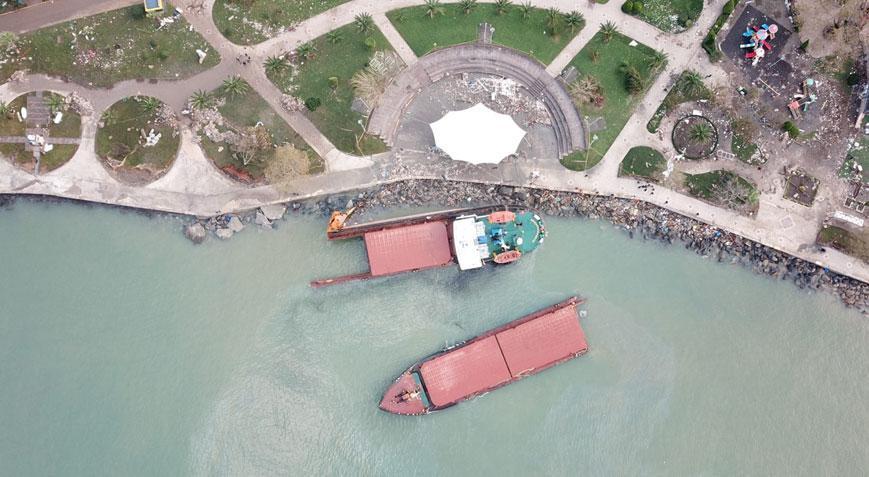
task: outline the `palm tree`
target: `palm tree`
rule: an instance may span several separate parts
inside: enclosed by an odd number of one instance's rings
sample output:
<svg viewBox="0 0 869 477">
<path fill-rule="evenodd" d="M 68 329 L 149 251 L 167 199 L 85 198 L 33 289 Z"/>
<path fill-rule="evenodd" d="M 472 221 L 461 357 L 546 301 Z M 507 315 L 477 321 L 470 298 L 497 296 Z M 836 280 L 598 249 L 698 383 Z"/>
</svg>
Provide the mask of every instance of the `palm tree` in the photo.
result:
<svg viewBox="0 0 869 477">
<path fill-rule="evenodd" d="M 689 139 L 697 144 L 702 144 L 708 142 L 712 138 L 713 132 L 712 127 L 704 121 L 699 123 L 692 126 L 689 132 Z"/>
<path fill-rule="evenodd" d="M 507 12 L 511 4 L 511 0 L 496 0 L 495 5 L 497 14 L 502 15 Z"/>
<path fill-rule="evenodd" d="M 326 34 L 326 37 L 330 44 L 335 44 L 339 43 L 344 40 L 343 39 L 343 35 L 340 31 L 336 30 L 333 30 Z"/>
<path fill-rule="evenodd" d="M 559 9 L 553 7 L 548 9 L 546 13 L 547 17 L 546 25 L 550 30 L 552 34 L 555 34 L 559 27 L 563 16 Z"/>
<path fill-rule="evenodd" d="M 189 98 L 188 102 L 189 106 L 193 109 L 204 109 L 210 107 L 212 103 L 212 97 L 211 93 L 203 90 L 198 90 Z"/>
<path fill-rule="evenodd" d="M 617 26 L 612 22 L 607 20 L 600 28 L 600 32 L 603 38 L 604 43 L 609 43 L 618 31 Z"/>
<path fill-rule="evenodd" d="M 634 94 L 638 94 L 644 91 L 646 87 L 646 77 L 644 77 L 634 65 L 625 62 L 621 64 L 621 69 L 625 76 L 625 86 L 629 93 Z"/>
<path fill-rule="evenodd" d="M 532 5 L 530 1 L 525 2 L 519 6 L 519 10 L 521 14 L 523 19 L 528 19 L 534 7 Z"/>
<path fill-rule="evenodd" d="M 697 96 L 705 87 L 701 76 L 696 70 L 688 70 L 681 76 L 681 87 L 684 94 L 688 96 Z"/>
<path fill-rule="evenodd" d="M 439 0 L 425 0 L 425 9 L 426 13 L 429 17 L 433 19 L 436 15 L 440 15 L 444 14 L 444 9 Z"/>
<path fill-rule="evenodd" d="M 296 54 L 301 58 L 306 59 L 310 59 L 316 49 L 310 42 L 299 45 L 296 49 Z"/>
<path fill-rule="evenodd" d="M 49 108 L 52 113 L 54 113 L 60 110 L 64 109 L 65 103 L 64 99 L 62 96 L 54 94 L 50 94 L 45 101 Z"/>
<path fill-rule="evenodd" d="M 666 53 L 660 50 L 655 50 L 650 58 L 649 58 L 647 63 L 650 69 L 657 70 L 663 67 L 667 64 L 668 59 Z"/>
<path fill-rule="evenodd" d="M 364 34 L 368 34 L 373 30 L 374 24 L 372 16 L 368 13 L 363 12 L 355 16 L 354 22 L 358 31 Z"/>
<path fill-rule="evenodd" d="M 143 112 L 147 113 L 151 113 L 155 111 L 159 108 L 161 104 L 159 100 L 153 97 L 141 97 L 138 102 Z"/>
<path fill-rule="evenodd" d="M 247 82 L 243 80 L 240 76 L 234 75 L 224 80 L 222 86 L 224 93 L 232 97 L 243 95 L 248 92 L 250 88 Z"/>
<path fill-rule="evenodd" d="M 572 11 L 565 16 L 565 23 L 570 27 L 572 34 L 576 28 L 581 28 L 585 21 L 583 14 L 577 11 Z"/>
<path fill-rule="evenodd" d="M 265 61 L 264 66 L 267 73 L 272 74 L 281 72 L 287 68 L 287 64 L 284 58 L 280 56 L 269 56 Z"/>
<path fill-rule="evenodd" d="M 460 3 L 460 7 L 462 10 L 466 15 L 471 13 L 471 11 L 475 9 L 477 5 L 477 0 L 461 0 Z"/>
<path fill-rule="evenodd" d="M 598 105 L 603 103 L 603 96 L 601 90 L 601 85 L 599 81 L 596 77 L 589 75 L 585 75 L 572 83 L 568 88 L 569 94 L 576 104 L 581 104 L 588 103 Z"/>
</svg>

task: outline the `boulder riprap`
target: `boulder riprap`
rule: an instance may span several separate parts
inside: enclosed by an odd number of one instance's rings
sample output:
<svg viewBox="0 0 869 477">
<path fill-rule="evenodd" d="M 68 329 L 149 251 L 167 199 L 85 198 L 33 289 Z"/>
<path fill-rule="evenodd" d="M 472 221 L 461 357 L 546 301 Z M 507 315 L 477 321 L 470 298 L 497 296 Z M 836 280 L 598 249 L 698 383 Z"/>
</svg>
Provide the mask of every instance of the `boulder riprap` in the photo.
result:
<svg viewBox="0 0 869 477">
<path fill-rule="evenodd" d="M 265 215 L 262 210 L 258 210 L 254 219 L 254 223 L 265 228 L 271 228 L 271 222 Z"/>
<path fill-rule="evenodd" d="M 234 233 L 240 232 L 244 227 L 244 225 L 238 216 L 232 216 L 228 222 L 227 227 Z"/>
<path fill-rule="evenodd" d="M 234 233 L 233 231 L 228 228 L 220 228 L 215 230 L 215 234 L 218 238 L 223 239 L 227 239 L 231 238 Z"/>
<path fill-rule="evenodd" d="M 286 211 L 286 207 L 283 205 L 265 205 L 260 208 L 260 211 L 263 213 L 264 217 L 270 221 L 274 221 L 279 220 L 283 217 Z"/>
<path fill-rule="evenodd" d="M 201 223 L 198 222 L 188 225 L 184 228 L 184 232 L 185 236 L 195 244 L 199 244 L 203 242 L 207 237 L 207 232 L 204 226 Z"/>
</svg>

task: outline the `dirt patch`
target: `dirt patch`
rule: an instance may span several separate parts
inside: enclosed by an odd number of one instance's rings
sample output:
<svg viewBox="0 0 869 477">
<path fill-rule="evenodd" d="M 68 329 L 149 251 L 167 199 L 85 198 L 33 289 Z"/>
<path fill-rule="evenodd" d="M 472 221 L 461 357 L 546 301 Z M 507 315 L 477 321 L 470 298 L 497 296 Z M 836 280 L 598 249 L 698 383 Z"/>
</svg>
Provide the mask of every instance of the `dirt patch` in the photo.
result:
<svg viewBox="0 0 869 477">
<path fill-rule="evenodd" d="M 696 115 L 689 115 L 679 120 L 674 127 L 672 137 L 674 146 L 679 153 L 690 159 L 702 159 L 712 154 L 717 148 L 719 136 L 716 128 L 712 121 L 705 117 Z"/>
<path fill-rule="evenodd" d="M 869 4 L 863 0 L 794 0 L 793 11 L 795 24 L 799 29 L 799 34 L 801 41 L 809 41 L 807 53 L 816 58 L 820 58 L 832 55 L 851 56 L 859 52 L 861 34 L 863 38 L 869 37 L 869 23 L 864 20 L 869 13 Z M 861 17 L 865 25 L 861 26 Z"/>
<path fill-rule="evenodd" d="M 786 173 L 786 179 L 785 198 L 793 201 L 805 206 L 810 207 L 814 201 L 817 194 L 820 181 L 800 170 L 794 170 Z"/>
</svg>

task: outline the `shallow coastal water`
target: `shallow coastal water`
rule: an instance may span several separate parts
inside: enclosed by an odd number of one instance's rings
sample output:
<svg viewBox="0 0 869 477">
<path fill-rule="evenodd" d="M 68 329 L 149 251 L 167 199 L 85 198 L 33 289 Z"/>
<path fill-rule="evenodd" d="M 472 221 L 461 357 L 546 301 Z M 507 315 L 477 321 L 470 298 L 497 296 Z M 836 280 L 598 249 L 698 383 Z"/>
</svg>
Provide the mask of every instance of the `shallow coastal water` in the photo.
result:
<svg viewBox="0 0 869 477">
<path fill-rule="evenodd" d="M 212 240 L 195 247 L 180 234 L 180 220 L 95 207 L 20 202 L 0 213 L 0 475 L 330 475 L 335 474 L 410 475 L 860 475 L 869 465 L 869 321 L 828 294 L 801 291 L 789 283 L 754 275 L 743 268 L 711 262 L 681 248 L 631 239 L 602 222 L 549 219 L 550 237 L 541 249 L 511 267 L 461 274 L 452 268 L 319 290 L 308 288 L 307 281 L 365 268 L 362 243 L 325 243 L 322 218 L 292 217 L 273 232 L 249 228 L 226 243 Z M 450 410 L 421 418 L 390 416 L 375 407 L 387 384 L 417 358 L 576 293 L 587 298 L 589 354 Z"/>
</svg>

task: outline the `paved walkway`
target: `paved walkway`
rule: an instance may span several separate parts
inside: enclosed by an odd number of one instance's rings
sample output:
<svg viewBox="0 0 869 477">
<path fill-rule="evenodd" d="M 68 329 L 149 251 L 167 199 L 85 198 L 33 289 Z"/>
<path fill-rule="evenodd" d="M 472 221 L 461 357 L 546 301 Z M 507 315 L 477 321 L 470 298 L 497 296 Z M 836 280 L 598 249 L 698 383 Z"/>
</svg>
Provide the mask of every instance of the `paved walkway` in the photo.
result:
<svg viewBox="0 0 869 477">
<path fill-rule="evenodd" d="M 629 148 L 643 142 L 657 147 L 658 139 L 645 132 L 645 124 L 663 99 L 672 78 L 686 68 L 719 70 L 708 62 L 698 45 L 726 0 L 710 0 L 693 28 L 678 35 L 664 33 L 639 20 L 621 13 L 619 2 L 578 6 L 576 0 L 536 0 L 535 6 L 569 11 L 579 8 L 585 16 L 587 25 L 546 70 L 556 76 L 606 21 L 613 21 L 621 31 L 644 44 L 668 52 L 669 64 L 650 89 L 601 163 L 586 173 L 567 172 L 556 160 L 520 164 L 493 169 L 431 162 L 422 157 L 385 154 L 363 158 L 338 151 L 303 114 L 286 112 L 280 108 L 280 92 L 266 77 L 260 65 L 270 55 L 282 53 L 352 21 L 356 13 L 369 12 L 405 61 L 412 64 L 416 57 L 386 21 L 384 13 L 395 8 L 420 4 L 422 0 L 353 0 L 302 22 L 297 28 L 258 45 L 247 47 L 235 45 L 225 40 L 211 21 L 212 0 L 206 0 L 204 14 L 186 14 L 188 21 L 223 56 L 219 66 L 183 81 L 150 83 L 122 82 L 107 90 L 95 90 L 37 75 L 28 76 L 22 83 L 0 85 L 0 100 L 7 101 L 24 92 L 46 89 L 64 93 L 77 92 L 92 101 L 96 114 L 83 118 L 82 146 L 68 164 L 38 178 L 0 160 L 0 192 L 42 194 L 203 216 L 250 209 L 267 204 L 373 186 L 412 178 L 451 179 L 494 184 L 522 185 L 643 200 L 720 227 L 864 281 L 869 281 L 869 266 L 833 250 L 820 254 L 813 246 L 819 211 L 799 206 L 774 194 L 762 194 L 760 210 L 756 218 L 743 216 L 661 187 L 646 191 L 639 189 L 635 180 L 617 177 L 618 165 Z M 296 180 L 291 190 L 279 192 L 271 187 L 245 187 L 230 181 L 220 174 L 192 141 L 193 132 L 184 128 L 180 155 L 166 175 L 146 187 L 129 186 L 115 181 L 103 168 L 95 154 L 93 141 L 100 112 L 124 96 L 143 94 L 157 97 L 179 111 L 195 89 L 214 89 L 231 74 L 242 75 L 326 161 L 328 173 Z M 53 17 L 27 18 L 27 10 L 18 13 L 16 32 L 69 18 L 135 2 L 90 0 L 90 10 L 65 7 Z M 246 52 L 254 59 L 248 67 L 239 66 L 234 58 Z M 0 27 L 10 19 L 0 16 Z"/>
<path fill-rule="evenodd" d="M 411 66 L 417 62 L 418 58 L 394 26 L 388 19 L 384 13 L 378 13 L 372 16 L 377 27 L 386 38 L 407 66 Z"/>
</svg>

